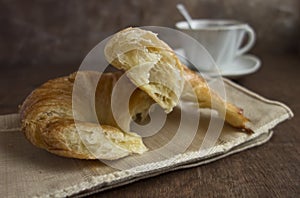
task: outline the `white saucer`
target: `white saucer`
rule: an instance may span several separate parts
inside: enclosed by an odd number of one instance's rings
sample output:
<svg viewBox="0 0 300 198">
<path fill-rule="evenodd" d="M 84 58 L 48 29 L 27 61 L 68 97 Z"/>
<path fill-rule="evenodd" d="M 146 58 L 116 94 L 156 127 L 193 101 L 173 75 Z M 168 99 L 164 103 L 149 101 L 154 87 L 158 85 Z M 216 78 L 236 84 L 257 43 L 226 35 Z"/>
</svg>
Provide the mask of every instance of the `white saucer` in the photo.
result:
<svg viewBox="0 0 300 198">
<path fill-rule="evenodd" d="M 242 55 L 237 57 L 232 63 L 225 65 L 223 65 L 219 66 L 220 70 L 216 73 L 212 73 L 204 70 L 200 72 L 203 74 L 207 74 L 209 76 L 218 76 L 220 75 L 225 77 L 232 78 L 232 79 L 237 78 L 254 73 L 255 72 L 260 68 L 261 64 L 261 62 L 259 58 L 253 55 L 247 54 L 246 55 Z M 187 62 L 186 58 L 182 58 L 185 57 L 185 53 L 184 49 L 180 48 L 179 48 L 175 50 L 176 54 L 179 55 L 179 59 L 183 62 L 182 63 L 186 65 L 192 69 L 195 69 L 195 66 L 191 67 L 189 62 Z M 199 71 L 199 68 L 196 70 Z"/>
<path fill-rule="evenodd" d="M 243 76 L 248 75 L 255 72 L 260 68 L 261 64 L 261 62 L 259 58 L 253 55 L 242 55 L 238 57 L 233 61 L 233 62 L 227 65 L 220 66 L 220 74 L 225 77 L 232 78 L 237 78 Z"/>
</svg>

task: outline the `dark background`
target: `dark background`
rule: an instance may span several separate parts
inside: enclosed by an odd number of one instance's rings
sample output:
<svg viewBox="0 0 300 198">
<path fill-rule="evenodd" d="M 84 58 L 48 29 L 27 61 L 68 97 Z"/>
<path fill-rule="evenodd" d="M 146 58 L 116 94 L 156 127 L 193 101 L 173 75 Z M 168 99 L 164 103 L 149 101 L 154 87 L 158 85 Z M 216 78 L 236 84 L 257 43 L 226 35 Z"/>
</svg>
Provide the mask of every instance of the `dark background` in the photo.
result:
<svg viewBox="0 0 300 198">
<path fill-rule="evenodd" d="M 293 53 L 299 53 L 300 43 L 300 0 L 253 0 L 249 1 L 231 0 L 188 0 L 184 1 L 162 0 L 130 0 L 124 1 L 118 0 L 0 0 L 1 21 L 0 54 L 0 67 L 8 67 L 18 65 L 28 66 L 33 65 L 73 65 L 79 66 L 82 60 L 92 47 L 109 35 L 128 26 L 142 26 L 149 25 L 173 27 L 176 22 L 183 19 L 176 9 L 176 3 L 181 2 L 185 4 L 193 18 L 225 18 L 241 20 L 250 24 L 255 30 L 257 34 L 257 42 L 251 53 L 258 55 L 264 53 L 272 54 Z"/>
</svg>

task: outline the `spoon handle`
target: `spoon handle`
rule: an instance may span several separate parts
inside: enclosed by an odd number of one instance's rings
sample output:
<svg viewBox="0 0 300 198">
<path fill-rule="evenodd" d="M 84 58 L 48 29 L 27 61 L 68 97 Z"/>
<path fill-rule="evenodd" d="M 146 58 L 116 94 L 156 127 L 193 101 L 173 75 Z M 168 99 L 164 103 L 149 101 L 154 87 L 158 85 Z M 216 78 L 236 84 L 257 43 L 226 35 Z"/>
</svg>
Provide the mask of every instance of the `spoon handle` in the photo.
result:
<svg viewBox="0 0 300 198">
<path fill-rule="evenodd" d="M 179 11 L 183 16 L 186 20 L 187 21 L 190 28 L 191 29 L 193 29 L 192 24 L 192 19 L 188 12 L 183 4 L 177 4 L 177 8 Z"/>
</svg>

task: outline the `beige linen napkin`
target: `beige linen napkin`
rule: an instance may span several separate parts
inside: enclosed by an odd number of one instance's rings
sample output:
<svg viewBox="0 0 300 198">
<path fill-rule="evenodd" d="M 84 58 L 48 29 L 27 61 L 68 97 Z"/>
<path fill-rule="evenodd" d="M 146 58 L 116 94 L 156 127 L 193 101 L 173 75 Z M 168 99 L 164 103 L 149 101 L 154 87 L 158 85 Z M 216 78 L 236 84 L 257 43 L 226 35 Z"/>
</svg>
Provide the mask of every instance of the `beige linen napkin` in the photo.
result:
<svg viewBox="0 0 300 198">
<path fill-rule="evenodd" d="M 255 133 L 250 135 L 244 134 L 226 124 L 215 146 L 205 155 L 200 155 L 199 149 L 199 141 L 207 125 L 206 121 L 200 121 L 200 127 L 195 139 L 190 146 L 184 153 L 173 156 L 168 159 L 143 165 L 125 170 L 117 170 L 104 164 L 97 160 L 93 161 L 71 159 L 59 157 L 37 148 L 29 143 L 19 129 L 19 114 L 4 115 L 0 116 L 0 195 L 7 197 L 31 196 L 54 197 L 59 197 L 75 195 L 86 195 L 123 185 L 145 178 L 151 177 L 166 172 L 178 169 L 196 166 L 214 161 L 227 156 L 264 143 L 270 139 L 273 133 L 271 129 L 281 122 L 294 116 L 289 108 L 283 104 L 278 102 L 268 100 L 225 79 L 224 81 L 228 100 L 243 108 L 247 116 L 251 119 Z M 168 133 L 164 133 L 153 138 L 144 139 L 146 145 L 150 145 L 154 141 L 160 140 L 164 136 L 168 136 Z M 176 112 L 168 118 L 170 121 L 164 130 L 171 130 L 173 125 L 176 120 Z"/>
</svg>

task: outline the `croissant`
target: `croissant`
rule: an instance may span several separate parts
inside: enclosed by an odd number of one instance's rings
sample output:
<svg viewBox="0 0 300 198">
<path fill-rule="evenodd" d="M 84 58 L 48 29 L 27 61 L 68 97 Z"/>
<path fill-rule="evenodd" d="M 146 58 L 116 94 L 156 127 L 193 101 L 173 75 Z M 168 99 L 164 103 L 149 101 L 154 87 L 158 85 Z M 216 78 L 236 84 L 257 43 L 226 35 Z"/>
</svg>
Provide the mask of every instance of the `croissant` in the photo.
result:
<svg viewBox="0 0 300 198">
<path fill-rule="evenodd" d="M 20 108 L 21 122 L 22 130 L 29 141 L 36 146 L 44 149 L 50 152 L 62 156 L 83 159 L 104 159 L 111 160 L 120 158 L 135 153 L 140 154 L 148 150 L 144 144 L 140 136 L 134 133 L 122 131 L 116 123 L 112 114 L 111 108 L 109 108 L 112 90 L 116 82 L 123 73 L 118 72 L 112 73 L 101 73 L 89 71 L 81 71 L 68 76 L 51 80 L 45 83 L 31 93 L 26 99 Z M 93 117 L 94 107 L 89 104 L 84 106 L 82 109 L 78 108 L 72 108 L 72 95 L 74 83 L 76 75 L 83 80 L 80 83 L 83 92 L 75 96 L 75 99 L 86 103 L 85 98 L 89 98 L 85 93 L 90 92 L 89 87 L 90 82 L 101 77 L 98 83 L 95 96 L 96 120 Z M 129 106 L 131 114 L 146 114 L 145 111 L 155 102 L 139 89 L 136 89 L 131 98 Z M 143 101 L 143 105 L 136 105 L 138 101 Z M 74 120 L 74 114 L 77 114 L 76 118 L 81 120 Z M 130 123 L 130 117 L 126 122 Z M 101 124 L 100 128 L 97 122 Z"/>
<path fill-rule="evenodd" d="M 212 90 L 210 90 L 205 80 L 200 76 L 181 63 L 172 49 L 164 42 L 157 37 L 157 35 L 149 31 L 138 28 L 128 28 L 115 34 L 107 43 L 104 50 L 106 58 L 109 62 L 111 64 L 117 68 L 125 71 L 129 79 L 137 86 L 151 97 L 163 108 L 169 113 L 178 103 L 181 95 L 189 95 L 185 93 L 187 84 L 191 85 L 198 99 L 199 108 L 214 108 L 219 112 L 220 116 L 224 116 L 226 121 L 231 125 L 251 133 L 249 126 L 249 119 L 243 115 L 243 110 L 230 103 L 226 102 Z M 215 105 L 211 106 L 213 102 Z"/>
<path fill-rule="evenodd" d="M 128 28 L 116 34 L 107 42 L 104 52 L 107 60 L 118 69 L 123 70 L 128 78 L 128 86 L 133 84 L 137 87 L 132 94 L 129 100 L 129 114 L 122 117 L 121 124 L 116 121 L 111 108 L 112 90 L 124 72 L 102 73 L 91 71 L 81 71 L 68 76 L 54 79 L 45 83 L 33 91 L 26 99 L 20 107 L 21 123 L 22 130 L 29 141 L 36 146 L 61 156 L 83 159 L 103 159 L 112 160 L 121 158 L 134 153 L 141 154 L 148 150 L 140 136 L 129 131 L 129 123 L 137 118 L 146 119 L 151 104 L 158 103 L 168 114 L 178 104 L 180 99 L 188 98 L 187 84 L 191 85 L 193 90 L 197 97 L 199 108 L 215 108 L 225 119 L 232 126 L 250 131 L 247 125 L 249 121 L 243 114 L 242 110 L 234 105 L 224 101 L 218 94 L 210 90 L 204 79 L 181 63 L 171 48 L 157 37 L 154 33 L 136 28 Z M 81 80 L 78 84 L 80 92 L 74 93 L 75 78 Z M 97 82 L 96 95 L 90 95 L 94 91 L 90 89 L 92 82 Z"/>
</svg>

